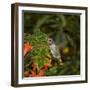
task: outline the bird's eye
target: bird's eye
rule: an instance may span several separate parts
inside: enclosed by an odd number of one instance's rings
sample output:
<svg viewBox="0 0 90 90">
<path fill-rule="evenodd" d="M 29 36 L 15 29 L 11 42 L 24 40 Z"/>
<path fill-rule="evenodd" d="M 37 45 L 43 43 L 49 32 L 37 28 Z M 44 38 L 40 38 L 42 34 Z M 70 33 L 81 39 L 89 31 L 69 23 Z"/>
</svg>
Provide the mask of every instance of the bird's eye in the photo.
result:
<svg viewBox="0 0 90 90">
<path fill-rule="evenodd" d="M 52 41 L 50 40 L 49 40 L 50 42 Z"/>
</svg>

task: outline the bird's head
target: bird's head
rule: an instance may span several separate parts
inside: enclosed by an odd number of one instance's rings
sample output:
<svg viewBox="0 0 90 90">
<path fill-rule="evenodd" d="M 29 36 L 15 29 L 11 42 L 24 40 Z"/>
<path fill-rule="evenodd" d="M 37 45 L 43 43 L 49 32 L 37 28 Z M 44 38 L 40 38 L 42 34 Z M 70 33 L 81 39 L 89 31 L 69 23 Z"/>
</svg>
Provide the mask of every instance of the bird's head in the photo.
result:
<svg viewBox="0 0 90 90">
<path fill-rule="evenodd" d="M 48 44 L 50 45 L 54 43 L 53 39 L 52 38 L 48 38 Z"/>
</svg>

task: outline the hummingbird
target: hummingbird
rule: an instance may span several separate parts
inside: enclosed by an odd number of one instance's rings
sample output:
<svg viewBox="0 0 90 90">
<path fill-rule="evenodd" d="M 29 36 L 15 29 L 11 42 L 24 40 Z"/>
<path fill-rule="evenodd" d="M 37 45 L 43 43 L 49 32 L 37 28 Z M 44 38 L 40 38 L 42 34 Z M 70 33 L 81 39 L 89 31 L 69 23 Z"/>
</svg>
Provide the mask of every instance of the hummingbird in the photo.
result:
<svg viewBox="0 0 90 90">
<path fill-rule="evenodd" d="M 60 65 L 63 65 L 63 62 L 61 58 L 61 55 L 57 46 L 52 38 L 48 38 L 48 42 L 51 54 L 52 54 L 53 58 L 57 59 Z"/>
</svg>

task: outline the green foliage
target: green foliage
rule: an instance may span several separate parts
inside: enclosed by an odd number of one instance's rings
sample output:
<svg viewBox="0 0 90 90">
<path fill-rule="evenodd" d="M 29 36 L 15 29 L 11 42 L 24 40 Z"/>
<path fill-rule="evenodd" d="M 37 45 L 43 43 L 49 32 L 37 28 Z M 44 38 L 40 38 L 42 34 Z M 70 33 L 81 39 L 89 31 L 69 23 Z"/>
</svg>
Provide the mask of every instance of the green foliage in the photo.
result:
<svg viewBox="0 0 90 90">
<path fill-rule="evenodd" d="M 48 70 L 46 70 L 45 75 L 49 76 L 56 75 L 57 75 L 58 71 L 58 67 L 56 66 L 54 66 Z"/>
<path fill-rule="evenodd" d="M 29 41 L 27 42 L 31 42 L 30 43 L 33 47 L 32 51 L 30 55 L 31 55 L 33 59 L 33 64 L 34 62 L 35 66 L 36 64 L 39 70 L 47 63 L 48 63 L 46 60 L 46 56 L 50 55 L 50 53 L 49 46 L 47 40 L 48 42 L 48 36 L 44 33 L 42 33 L 39 29 L 37 32 L 33 32 L 35 33 L 29 36 L 29 34 L 27 38 L 24 38 Z"/>
</svg>

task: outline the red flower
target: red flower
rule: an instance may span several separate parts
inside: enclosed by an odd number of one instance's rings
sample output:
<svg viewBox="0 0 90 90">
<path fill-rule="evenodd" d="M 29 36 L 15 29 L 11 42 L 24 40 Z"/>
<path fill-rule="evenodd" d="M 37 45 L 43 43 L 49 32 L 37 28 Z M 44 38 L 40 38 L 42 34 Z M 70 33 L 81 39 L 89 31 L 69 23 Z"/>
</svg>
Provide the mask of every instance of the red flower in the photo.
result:
<svg viewBox="0 0 90 90">
<path fill-rule="evenodd" d="M 33 71 L 34 70 L 38 69 L 37 68 L 35 64 L 32 64 Z"/>
<path fill-rule="evenodd" d="M 46 70 L 50 67 L 47 65 L 48 64 L 44 65 L 44 70 Z"/>
<path fill-rule="evenodd" d="M 24 46 L 24 57 L 27 53 L 28 52 L 32 50 L 32 48 L 31 44 L 27 43 L 25 43 Z"/>
<path fill-rule="evenodd" d="M 34 77 L 38 77 L 46 75 L 45 74 L 45 72 L 42 68 L 42 71 L 41 69 L 37 75 L 36 72 L 32 70 L 31 72 L 31 76 Z"/>
<path fill-rule="evenodd" d="M 36 73 L 33 71 L 31 71 L 31 76 L 34 77 L 36 76 Z"/>
<path fill-rule="evenodd" d="M 40 76 L 44 76 L 45 72 L 44 70 L 39 70 L 41 71 L 37 74 Z"/>
</svg>

